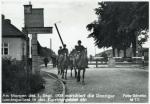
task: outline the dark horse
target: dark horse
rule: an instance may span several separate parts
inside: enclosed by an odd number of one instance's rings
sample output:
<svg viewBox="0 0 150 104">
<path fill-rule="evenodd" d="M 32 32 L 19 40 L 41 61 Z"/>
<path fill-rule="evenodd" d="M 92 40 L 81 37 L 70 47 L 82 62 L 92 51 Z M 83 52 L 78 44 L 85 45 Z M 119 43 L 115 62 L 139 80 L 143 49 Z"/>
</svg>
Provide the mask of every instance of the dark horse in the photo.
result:
<svg viewBox="0 0 150 104">
<path fill-rule="evenodd" d="M 85 68 L 86 68 L 88 64 L 87 55 L 87 50 L 85 49 L 79 53 L 76 54 L 75 62 L 76 60 L 75 64 L 76 63 L 77 70 L 78 68 L 77 73 L 77 82 L 81 81 L 80 80 L 80 71 L 83 70 L 82 79 L 83 84 L 84 82 L 85 72 Z"/>
<path fill-rule="evenodd" d="M 65 54 L 61 54 L 58 59 L 58 74 L 62 75 L 62 78 L 64 78 L 64 73 L 65 75 L 65 79 L 67 79 L 67 72 L 69 61 L 68 56 Z"/>
</svg>

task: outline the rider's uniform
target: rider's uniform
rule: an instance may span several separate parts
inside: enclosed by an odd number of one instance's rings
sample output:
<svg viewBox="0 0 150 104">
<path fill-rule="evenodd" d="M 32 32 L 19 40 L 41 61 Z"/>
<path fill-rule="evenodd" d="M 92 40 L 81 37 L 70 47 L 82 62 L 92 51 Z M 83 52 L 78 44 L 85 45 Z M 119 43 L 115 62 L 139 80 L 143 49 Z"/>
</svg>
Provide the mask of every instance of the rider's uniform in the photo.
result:
<svg viewBox="0 0 150 104">
<path fill-rule="evenodd" d="M 83 50 L 87 49 L 83 46 L 81 45 L 80 45 L 75 47 L 77 48 L 76 49 L 79 55 Z M 88 66 L 88 59 L 86 57 L 86 62 Z M 86 67 L 87 67 L 87 66 L 86 65 Z"/>
<path fill-rule="evenodd" d="M 60 55 L 62 53 L 62 49 L 59 49 L 58 51 L 58 55 Z"/>
<path fill-rule="evenodd" d="M 63 48 L 62 50 L 62 54 L 64 54 L 68 55 L 68 49 L 67 48 Z"/>
<path fill-rule="evenodd" d="M 62 49 L 60 49 L 58 50 L 58 54 L 57 63 L 60 56 L 62 53 Z"/>
<path fill-rule="evenodd" d="M 76 46 L 76 50 L 79 52 L 83 51 L 85 48 L 84 46 L 80 45 L 78 46 Z"/>
<path fill-rule="evenodd" d="M 68 60 L 68 49 L 67 48 L 63 48 L 62 51 L 63 58 L 67 57 L 66 58 L 66 60 L 63 60 L 63 67 L 68 68 L 69 61 Z M 64 62 L 65 62 L 65 63 L 64 64 Z"/>
</svg>

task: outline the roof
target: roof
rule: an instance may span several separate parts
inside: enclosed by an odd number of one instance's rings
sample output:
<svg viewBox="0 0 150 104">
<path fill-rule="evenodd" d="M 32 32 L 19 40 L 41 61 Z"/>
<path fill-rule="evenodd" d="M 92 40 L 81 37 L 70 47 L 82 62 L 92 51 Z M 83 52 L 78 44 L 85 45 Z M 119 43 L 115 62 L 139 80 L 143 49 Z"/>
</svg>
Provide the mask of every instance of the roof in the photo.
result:
<svg viewBox="0 0 150 104">
<path fill-rule="evenodd" d="M 4 19 L 3 17 L 2 22 L 2 37 L 13 37 L 11 38 L 16 37 L 27 39 L 27 36 L 13 25 L 12 23 L 11 25 L 11 21 L 8 19 Z"/>
</svg>

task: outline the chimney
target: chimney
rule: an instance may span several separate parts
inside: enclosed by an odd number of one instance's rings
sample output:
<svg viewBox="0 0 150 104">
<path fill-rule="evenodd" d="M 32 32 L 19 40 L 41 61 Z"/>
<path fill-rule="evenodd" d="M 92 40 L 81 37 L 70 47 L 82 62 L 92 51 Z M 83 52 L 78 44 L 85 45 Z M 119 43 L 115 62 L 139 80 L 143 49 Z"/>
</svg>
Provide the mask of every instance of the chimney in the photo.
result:
<svg viewBox="0 0 150 104">
<path fill-rule="evenodd" d="M 29 5 L 32 5 L 31 2 L 32 1 L 29 1 Z"/>
<path fill-rule="evenodd" d="M 2 20 L 6 19 L 5 18 L 5 17 L 2 13 L 1 17 L 2 15 Z"/>
<path fill-rule="evenodd" d="M 5 22 L 9 24 L 11 24 L 11 20 L 9 19 L 5 19 Z"/>
</svg>

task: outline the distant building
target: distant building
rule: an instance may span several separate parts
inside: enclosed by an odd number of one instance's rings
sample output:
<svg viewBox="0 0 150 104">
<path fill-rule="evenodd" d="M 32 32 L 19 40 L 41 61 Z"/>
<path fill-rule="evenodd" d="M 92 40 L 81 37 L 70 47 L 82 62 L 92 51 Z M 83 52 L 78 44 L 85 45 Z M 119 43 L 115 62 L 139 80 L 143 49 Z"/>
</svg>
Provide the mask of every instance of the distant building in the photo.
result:
<svg viewBox="0 0 150 104">
<path fill-rule="evenodd" d="M 2 57 L 10 57 L 11 59 L 22 60 L 26 57 L 28 53 L 27 52 L 27 47 L 28 37 L 22 32 L 13 25 L 9 19 L 5 19 L 4 15 L 2 15 Z"/>
<path fill-rule="evenodd" d="M 147 60 L 148 60 L 149 54 L 149 49 L 147 48 L 142 47 L 144 48 L 139 48 L 138 50 L 137 57 L 141 57 L 144 56 L 144 59 Z M 128 48 L 126 51 L 126 56 L 129 57 L 133 57 L 133 53 L 132 48 Z M 119 56 L 118 55 L 117 50 L 115 50 L 115 57 L 125 57 L 124 56 L 123 50 L 120 50 Z M 104 51 L 108 56 L 109 57 L 113 56 L 112 51 L 112 49 Z M 99 53 L 94 56 L 98 57 L 101 57 L 103 53 L 103 52 Z"/>
</svg>

